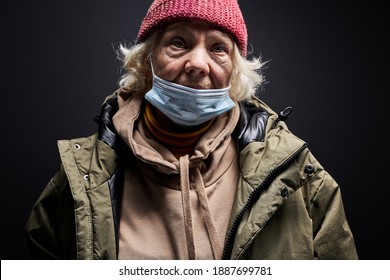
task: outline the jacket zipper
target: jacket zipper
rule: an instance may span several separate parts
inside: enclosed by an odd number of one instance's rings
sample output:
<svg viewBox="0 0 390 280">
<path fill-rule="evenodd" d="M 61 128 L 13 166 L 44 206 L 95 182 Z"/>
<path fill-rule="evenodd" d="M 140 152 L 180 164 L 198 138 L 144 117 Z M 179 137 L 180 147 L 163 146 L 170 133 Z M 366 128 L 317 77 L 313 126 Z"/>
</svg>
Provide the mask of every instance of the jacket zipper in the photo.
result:
<svg viewBox="0 0 390 280">
<path fill-rule="evenodd" d="M 233 222 L 227 237 L 224 248 L 222 256 L 222 260 L 225 260 L 231 253 L 235 236 L 241 219 L 246 211 L 251 207 L 255 200 L 255 199 L 259 197 L 261 190 L 273 180 L 276 176 L 278 174 L 300 155 L 300 154 L 308 145 L 305 143 L 284 162 L 272 170 L 266 177 L 261 184 L 257 187 L 251 192 L 245 205 L 240 211 Z"/>
</svg>

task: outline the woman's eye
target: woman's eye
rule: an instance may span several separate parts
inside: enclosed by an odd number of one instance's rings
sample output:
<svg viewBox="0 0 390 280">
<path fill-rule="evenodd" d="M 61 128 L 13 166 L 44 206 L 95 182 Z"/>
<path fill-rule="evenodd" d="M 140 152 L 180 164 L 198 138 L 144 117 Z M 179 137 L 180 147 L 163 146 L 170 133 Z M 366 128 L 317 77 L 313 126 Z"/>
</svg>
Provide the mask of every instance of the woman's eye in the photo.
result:
<svg viewBox="0 0 390 280">
<path fill-rule="evenodd" d="M 185 46 L 184 40 L 180 38 L 176 38 L 178 37 L 174 38 L 170 41 L 170 43 L 171 45 L 177 48 L 184 48 Z"/>
<path fill-rule="evenodd" d="M 212 51 L 215 52 L 219 53 L 226 52 L 226 47 L 222 44 L 217 44 L 212 47 Z"/>
</svg>

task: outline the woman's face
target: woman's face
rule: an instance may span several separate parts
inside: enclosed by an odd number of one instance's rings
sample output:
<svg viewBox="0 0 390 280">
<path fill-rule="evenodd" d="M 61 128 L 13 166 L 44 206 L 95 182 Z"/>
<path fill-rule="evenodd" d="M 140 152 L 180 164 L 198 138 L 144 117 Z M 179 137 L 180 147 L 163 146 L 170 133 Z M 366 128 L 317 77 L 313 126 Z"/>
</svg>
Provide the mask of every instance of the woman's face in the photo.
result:
<svg viewBox="0 0 390 280">
<path fill-rule="evenodd" d="M 161 78 L 179 84 L 189 87 L 199 89 L 215 89 L 227 87 L 229 84 L 233 69 L 232 57 L 234 44 L 230 36 L 214 28 L 206 23 L 183 21 L 171 24 L 165 29 L 161 39 L 154 53 L 152 61 L 153 65 L 154 73 Z"/>
</svg>

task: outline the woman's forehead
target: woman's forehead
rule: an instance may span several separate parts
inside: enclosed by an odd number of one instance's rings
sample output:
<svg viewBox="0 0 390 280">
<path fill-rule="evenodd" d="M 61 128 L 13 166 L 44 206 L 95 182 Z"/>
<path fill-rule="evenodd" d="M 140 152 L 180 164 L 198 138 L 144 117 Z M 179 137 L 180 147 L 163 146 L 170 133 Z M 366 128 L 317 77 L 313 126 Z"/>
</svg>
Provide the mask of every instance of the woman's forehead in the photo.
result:
<svg viewBox="0 0 390 280">
<path fill-rule="evenodd" d="M 187 21 L 181 21 L 172 23 L 167 26 L 162 32 L 163 37 L 172 35 L 173 36 L 177 35 L 186 38 L 189 36 L 191 37 L 196 36 L 201 33 L 206 33 L 208 38 L 215 40 L 221 40 L 225 44 L 234 44 L 234 38 L 229 34 L 220 30 L 219 28 L 209 23 L 200 21 L 189 20 Z"/>
<path fill-rule="evenodd" d="M 167 32 L 184 30 L 182 31 L 191 31 L 191 30 L 212 32 L 213 33 L 218 34 L 222 36 L 231 37 L 230 35 L 225 32 L 221 31 L 218 27 L 212 24 L 203 21 L 191 20 L 184 20 L 182 21 L 174 22 L 166 26 L 165 31 Z"/>
</svg>

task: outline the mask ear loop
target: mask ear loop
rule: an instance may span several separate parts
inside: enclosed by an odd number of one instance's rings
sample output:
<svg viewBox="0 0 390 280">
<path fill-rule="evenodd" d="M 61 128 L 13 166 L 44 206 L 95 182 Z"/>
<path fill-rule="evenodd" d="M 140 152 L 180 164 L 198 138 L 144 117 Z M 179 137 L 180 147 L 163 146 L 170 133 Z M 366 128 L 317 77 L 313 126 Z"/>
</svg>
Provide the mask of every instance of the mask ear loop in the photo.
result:
<svg viewBox="0 0 390 280">
<path fill-rule="evenodd" d="M 154 83 L 155 77 L 158 77 L 155 75 L 152 59 L 152 55 L 149 55 L 148 58 L 149 64 L 150 62 L 150 67 L 152 74 L 152 83 Z"/>
<path fill-rule="evenodd" d="M 150 54 L 147 56 L 147 60 L 150 64 L 150 68 L 152 73 L 152 76 L 156 75 L 154 73 L 154 71 L 152 59 L 152 54 Z"/>
<path fill-rule="evenodd" d="M 150 59 L 150 65 L 153 77 L 155 76 L 153 65 L 152 59 Z"/>
<path fill-rule="evenodd" d="M 152 71 L 152 77 L 154 81 L 155 77 L 157 77 L 155 74 L 153 64 L 151 54 L 148 59 L 150 63 L 151 73 Z"/>
</svg>

